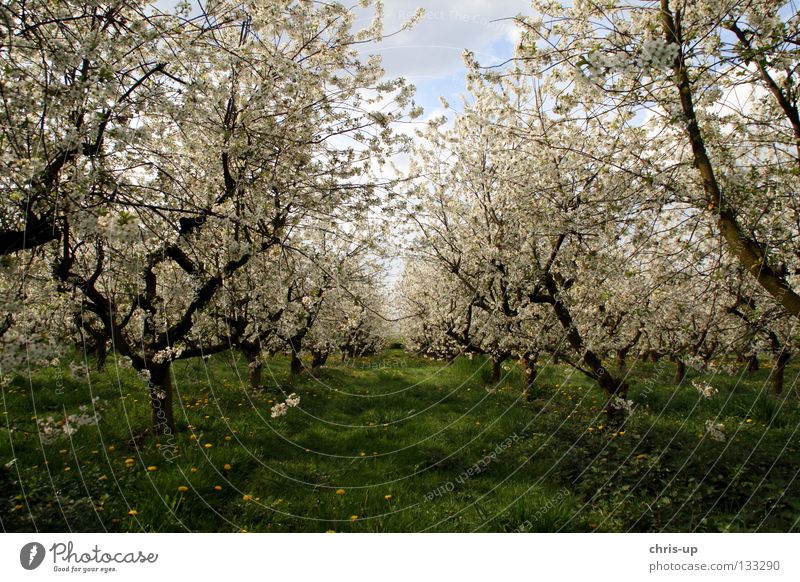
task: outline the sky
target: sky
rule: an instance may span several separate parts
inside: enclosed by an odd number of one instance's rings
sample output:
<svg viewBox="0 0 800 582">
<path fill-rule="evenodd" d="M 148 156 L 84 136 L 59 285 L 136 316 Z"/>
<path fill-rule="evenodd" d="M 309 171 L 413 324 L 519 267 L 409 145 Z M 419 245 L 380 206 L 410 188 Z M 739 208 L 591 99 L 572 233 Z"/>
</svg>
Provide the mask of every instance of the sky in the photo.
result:
<svg viewBox="0 0 800 582">
<path fill-rule="evenodd" d="M 465 92 L 465 79 L 462 55 L 465 48 L 471 50 L 482 65 L 498 64 L 511 57 L 517 40 L 516 29 L 510 19 L 519 13 L 527 14 L 531 13 L 530 0 L 384 0 L 385 35 L 398 30 L 402 23 L 410 19 L 420 6 L 427 14 L 414 28 L 385 39 L 378 45 L 365 46 L 364 54 L 381 54 L 387 78 L 404 77 L 417 88 L 415 102 L 426 110 L 423 119 L 441 115 L 440 95 L 455 107 L 460 101 L 457 97 Z M 371 9 L 353 25 L 356 30 L 367 27 L 371 21 Z M 162 9 L 169 10 L 177 4 L 177 0 L 159 0 L 155 3 Z M 358 8 L 356 0 L 351 0 L 357 12 L 365 12 Z"/>
<path fill-rule="evenodd" d="M 404 77 L 416 87 L 415 102 L 424 108 L 424 115 L 417 121 L 420 125 L 445 113 L 440 100 L 440 95 L 453 107 L 458 109 L 461 102 L 460 96 L 466 92 L 466 76 L 462 55 L 465 49 L 472 51 L 480 64 L 486 66 L 499 64 L 511 58 L 519 38 L 516 34 L 517 28 L 511 20 L 515 15 L 531 13 L 530 0 L 385 0 L 384 17 L 384 34 L 391 34 L 411 18 L 419 7 L 425 8 L 425 16 L 415 27 L 384 39 L 380 44 L 365 47 L 364 54 L 380 54 L 387 78 Z M 399 252 L 386 265 L 386 280 L 390 285 L 401 277 L 403 263 Z M 395 155 L 392 162 L 403 172 L 408 163 L 407 155 Z M 369 27 L 371 19 L 368 15 L 355 23 L 354 29 Z M 410 131 L 414 125 L 395 129 Z"/>
<path fill-rule="evenodd" d="M 516 29 L 510 18 L 521 13 L 530 13 L 530 0 L 385 0 L 385 32 L 389 33 L 397 29 L 412 16 L 418 7 L 426 9 L 425 17 L 413 28 L 386 39 L 379 46 L 368 48 L 365 52 L 381 54 L 387 77 L 404 77 L 417 87 L 416 100 L 426 111 L 425 117 L 441 112 L 440 95 L 454 106 L 459 102 L 458 96 L 465 92 L 465 76 L 462 54 L 465 49 L 471 50 L 481 64 L 490 65 L 501 63 L 511 57 L 517 40 Z M 356 23 L 357 28 L 368 25 L 368 19 Z"/>
</svg>

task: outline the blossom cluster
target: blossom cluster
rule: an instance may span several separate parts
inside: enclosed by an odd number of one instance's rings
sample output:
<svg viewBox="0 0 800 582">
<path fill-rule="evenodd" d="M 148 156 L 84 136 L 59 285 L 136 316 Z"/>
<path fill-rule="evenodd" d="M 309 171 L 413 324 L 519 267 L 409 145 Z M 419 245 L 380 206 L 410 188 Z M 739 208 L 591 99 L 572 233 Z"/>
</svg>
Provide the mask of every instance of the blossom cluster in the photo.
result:
<svg viewBox="0 0 800 582">
<path fill-rule="evenodd" d="M 719 393 L 718 389 L 705 382 L 693 380 L 692 383 L 693 387 L 697 390 L 699 394 L 703 396 L 704 398 L 709 399 Z"/>
<path fill-rule="evenodd" d="M 78 414 L 68 414 L 63 418 L 56 418 L 49 416 L 44 419 L 37 419 L 37 427 L 39 435 L 44 443 L 49 444 L 56 441 L 61 438 L 70 437 L 76 433 L 81 427 L 86 426 L 95 425 L 100 421 L 101 417 L 97 411 L 100 408 L 99 397 L 93 398 L 93 411 L 89 413 L 87 405 L 80 405 Z"/>
<path fill-rule="evenodd" d="M 275 418 L 286 415 L 288 412 L 289 408 L 293 408 L 298 406 L 300 402 L 300 397 L 293 393 L 288 396 L 284 402 L 276 404 L 271 407 L 271 418 Z"/>
</svg>

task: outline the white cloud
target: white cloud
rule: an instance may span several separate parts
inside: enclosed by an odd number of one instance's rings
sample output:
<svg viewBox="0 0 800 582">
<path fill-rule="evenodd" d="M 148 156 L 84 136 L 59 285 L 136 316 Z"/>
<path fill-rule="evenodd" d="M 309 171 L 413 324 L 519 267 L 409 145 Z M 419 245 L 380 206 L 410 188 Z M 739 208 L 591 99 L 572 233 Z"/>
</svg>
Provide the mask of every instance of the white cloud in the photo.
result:
<svg viewBox="0 0 800 582">
<path fill-rule="evenodd" d="M 388 76 L 404 76 L 413 80 L 442 77 L 454 74 L 464 68 L 461 56 L 464 49 L 469 48 L 482 64 L 494 64 L 511 56 L 509 46 L 498 55 L 493 46 L 499 43 L 510 43 L 518 38 L 512 18 L 517 14 L 530 12 L 530 0 L 506 0 L 502 2 L 482 0 L 387 0 L 385 8 L 385 32 L 390 33 L 396 30 L 413 15 L 418 7 L 426 9 L 426 15 L 414 28 L 385 39 L 378 47 L 365 47 L 365 53 L 382 54 Z M 366 16 L 355 25 L 359 28 L 367 25 L 370 19 Z"/>
</svg>

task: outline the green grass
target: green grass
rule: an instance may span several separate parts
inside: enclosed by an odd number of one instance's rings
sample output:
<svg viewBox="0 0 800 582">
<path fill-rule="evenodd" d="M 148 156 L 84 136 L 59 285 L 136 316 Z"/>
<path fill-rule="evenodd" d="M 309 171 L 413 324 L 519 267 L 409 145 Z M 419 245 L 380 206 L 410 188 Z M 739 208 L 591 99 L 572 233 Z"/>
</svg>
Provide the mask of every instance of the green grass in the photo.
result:
<svg viewBox="0 0 800 582">
<path fill-rule="evenodd" d="M 132 438 L 148 425 L 149 409 L 143 386 L 132 371 L 118 369 L 113 361 L 88 384 L 71 379 L 68 369 L 51 368 L 16 378 L 2 393 L 5 421 L 0 438 L 0 518 L 4 531 L 272 531 L 276 532 L 667 531 L 796 531 L 800 505 L 800 455 L 797 450 L 800 409 L 793 395 L 782 400 L 768 394 L 768 369 L 740 376 L 702 376 L 720 391 L 711 400 L 701 397 L 688 380 L 680 387 L 672 386 L 670 364 L 638 364 L 630 376 L 635 410 L 621 429 L 604 426 L 603 395 L 588 381 L 560 364 L 543 367 L 532 402 L 521 402 L 519 367 L 508 362 L 504 380 L 496 387 L 489 386 L 489 367 L 483 359 L 459 359 L 449 366 L 396 350 L 343 365 L 333 360 L 316 374 L 290 380 L 286 358 L 272 358 L 264 372 L 264 390 L 253 394 L 246 386 L 246 363 L 232 353 L 174 365 L 178 434 L 133 445 Z M 76 412 L 98 396 L 102 418 L 98 426 L 84 426 L 73 435 L 43 446 L 34 420 Z M 270 419 L 270 407 L 293 391 L 302 397 L 300 407 L 277 419 Z M 706 420 L 724 423 L 728 440 L 719 443 L 705 436 Z M 787 370 L 787 388 L 798 371 Z"/>
</svg>

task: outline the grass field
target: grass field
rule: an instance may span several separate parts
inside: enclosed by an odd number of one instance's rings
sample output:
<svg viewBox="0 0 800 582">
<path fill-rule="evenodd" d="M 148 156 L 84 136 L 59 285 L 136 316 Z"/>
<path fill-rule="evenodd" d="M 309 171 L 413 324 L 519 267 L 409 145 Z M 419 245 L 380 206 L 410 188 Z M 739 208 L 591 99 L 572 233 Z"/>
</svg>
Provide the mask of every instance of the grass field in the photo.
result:
<svg viewBox="0 0 800 582">
<path fill-rule="evenodd" d="M 634 410 L 622 430 L 604 427 L 602 393 L 568 368 L 553 364 L 542 370 L 533 402 L 522 402 L 520 372 L 511 364 L 498 387 L 489 385 L 490 367 L 483 359 L 459 359 L 449 365 L 391 349 L 379 356 L 337 363 L 289 382 L 287 358 L 269 359 L 262 392 L 254 393 L 246 387 L 247 365 L 233 353 L 174 365 L 178 434 L 133 445 L 131 439 L 149 424 L 149 406 L 143 386 L 131 370 L 119 370 L 113 361 L 89 383 L 73 380 L 68 369 L 52 368 L 18 378 L 3 390 L 4 421 L 0 439 L 0 517 L 4 531 L 258 531 L 275 532 L 740 531 L 797 531 L 800 512 L 800 409 L 792 390 L 783 401 L 768 395 L 767 369 L 735 376 L 690 376 L 681 387 L 672 386 L 672 364 L 636 364 L 631 375 Z M 38 436 L 35 418 L 62 417 L 92 403 L 96 396 L 102 420 L 45 445 Z M 293 391 L 301 397 L 301 405 L 279 418 L 270 418 L 270 407 Z M 690 383 L 703 378 L 720 392 L 706 399 Z M 724 424 L 725 441 L 714 440 L 706 430 L 706 421 Z M 787 386 L 795 386 L 797 369 L 787 370 Z"/>
</svg>

